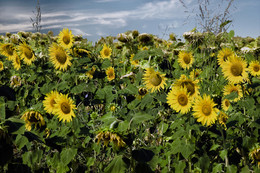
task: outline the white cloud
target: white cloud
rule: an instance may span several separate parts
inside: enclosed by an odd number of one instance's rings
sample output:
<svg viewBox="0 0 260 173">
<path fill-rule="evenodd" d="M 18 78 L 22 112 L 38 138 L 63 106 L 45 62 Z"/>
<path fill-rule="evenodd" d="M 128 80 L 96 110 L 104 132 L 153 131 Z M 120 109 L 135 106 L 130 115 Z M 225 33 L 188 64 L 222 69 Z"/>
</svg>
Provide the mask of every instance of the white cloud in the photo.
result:
<svg viewBox="0 0 260 173">
<path fill-rule="evenodd" d="M 86 36 L 90 36 L 92 35 L 85 32 L 80 29 L 76 28 L 71 28 L 73 35 L 82 35 L 83 37 Z"/>
</svg>

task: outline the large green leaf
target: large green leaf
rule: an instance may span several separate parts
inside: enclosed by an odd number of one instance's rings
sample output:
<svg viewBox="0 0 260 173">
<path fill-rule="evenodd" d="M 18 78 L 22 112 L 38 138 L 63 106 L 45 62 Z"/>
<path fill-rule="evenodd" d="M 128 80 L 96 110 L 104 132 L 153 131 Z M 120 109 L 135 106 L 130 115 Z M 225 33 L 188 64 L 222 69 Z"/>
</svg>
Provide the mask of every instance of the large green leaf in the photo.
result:
<svg viewBox="0 0 260 173">
<path fill-rule="evenodd" d="M 126 169 L 127 169 L 126 164 L 123 160 L 123 156 L 121 155 L 117 156 L 115 156 L 115 157 L 110 164 L 106 167 L 104 171 L 106 172 L 104 173 L 124 173 Z"/>
<path fill-rule="evenodd" d="M 154 117 L 149 114 L 143 112 L 139 112 L 135 114 L 133 114 L 133 116 L 130 122 L 132 122 L 134 124 L 139 124 L 145 121 L 147 121 L 153 119 Z"/>
<path fill-rule="evenodd" d="M 77 85 L 71 89 L 71 93 L 75 93 L 76 94 L 81 93 L 85 90 L 86 86 L 86 84 L 84 83 L 80 83 L 82 84 Z"/>
<path fill-rule="evenodd" d="M 75 157 L 77 153 L 77 149 L 75 148 L 64 148 L 61 153 L 60 155 L 60 159 L 62 160 L 60 160 L 63 164 L 64 165 L 68 165 Z"/>
</svg>

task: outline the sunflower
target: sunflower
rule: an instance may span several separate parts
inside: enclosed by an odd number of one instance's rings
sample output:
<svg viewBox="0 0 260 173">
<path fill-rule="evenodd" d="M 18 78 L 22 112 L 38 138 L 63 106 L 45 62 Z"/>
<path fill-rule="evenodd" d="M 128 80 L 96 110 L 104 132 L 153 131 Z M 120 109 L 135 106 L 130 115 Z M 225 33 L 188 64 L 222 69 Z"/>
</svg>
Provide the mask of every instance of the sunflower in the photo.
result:
<svg viewBox="0 0 260 173">
<path fill-rule="evenodd" d="M 109 67 L 106 71 L 107 79 L 110 81 L 116 78 L 115 77 L 114 67 Z"/>
<path fill-rule="evenodd" d="M 251 61 L 249 65 L 249 70 L 251 74 L 251 75 L 256 76 L 260 76 L 260 62 L 256 60 L 255 61 Z"/>
<path fill-rule="evenodd" d="M 36 58 L 31 48 L 24 42 L 18 46 L 18 51 L 21 58 L 27 65 L 31 65 L 32 63 Z"/>
<path fill-rule="evenodd" d="M 31 110 L 29 111 L 27 111 L 22 115 L 21 120 L 22 118 L 25 122 L 25 126 L 28 131 L 30 131 L 32 129 L 32 125 L 36 126 L 35 127 L 35 128 L 44 126 L 45 124 L 45 122 L 41 113 L 37 111 Z"/>
<path fill-rule="evenodd" d="M 259 144 L 255 144 L 255 145 L 250 151 L 249 156 L 252 160 L 252 163 L 257 162 L 258 166 L 259 169 L 260 167 L 260 145 Z"/>
<path fill-rule="evenodd" d="M 12 59 L 15 54 L 15 47 L 14 45 L 10 43 L 7 43 L 3 44 L 5 43 L 0 43 L 0 53 L 5 56 L 7 57 L 7 59 L 11 61 Z"/>
<path fill-rule="evenodd" d="M 98 139 L 97 143 L 98 145 L 101 140 L 103 141 L 105 146 L 108 146 L 109 142 L 113 142 L 113 143 L 117 148 L 124 147 L 126 144 L 123 140 L 121 136 L 118 134 L 113 132 L 107 131 L 102 131 L 98 133 L 96 137 L 96 139 Z"/>
<path fill-rule="evenodd" d="M 144 82 L 144 85 L 145 83 L 147 89 L 151 89 L 151 92 L 155 92 L 156 90 L 160 91 L 161 88 L 164 89 L 164 85 L 166 85 L 166 84 L 165 80 L 166 82 L 165 74 L 161 74 L 160 72 L 153 71 L 155 70 L 152 68 L 147 68 L 143 78 Z"/>
<path fill-rule="evenodd" d="M 214 108 L 216 105 L 212 99 L 209 97 L 211 96 L 203 95 L 203 97 L 197 97 L 194 103 L 193 108 L 193 112 L 194 110 L 193 116 L 196 118 L 198 118 L 197 121 L 202 123 L 202 125 L 210 126 L 210 125 L 214 124 L 217 119 L 218 115 L 217 114 L 218 109 Z"/>
<path fill-rule="evenodd" d="M 49 49 L 49 53 L 51 62 L 53 63 L 56 69 L 63 70 L 63 71 L 67 70 L 68 66 L 71 66 L 72 64 L 70 60 L 72 59 L 67 53 L 65 49 L 61 46 L 57 45 L 58 44 L 53 43 L 51 47 Z"/>
<path fill-rule="evenodd" d="M 0 70 L 1 72 L 4 68 L 3 62 L 1 60 L 0 62 Z"/>
<path fill-rule="evenodd" d="M 221 67 L 223 64 L 223 63 L 227 61 L 229 57 L 233 56 L 234 54 L 234 53 L 231 49 L 227 48 L 222 48 L 218 53 L 217 57 L 218 57 L 217 61 L 218 59 L 218 63 Z"/>
<path fill-rule="evenodd" d="M 73 109 L 76 109 L 76 107 L 71 98 L 68 98 L 68 95 L 60 94 L 59 95 L 55 100 L 54 108 L 53 113 L 58 116 L 59 121 L 63 121 L 63 122 L 67 121 L 68 122 L 72 121 L 72 117 L 75 117 L 75 113 L 74 113 Z"/>
<path fill-rule="evenodd" d="M 186 87 L 189 95 L 193 100 L 199 95 L 199 84 L 198 86 L 199 81 L 197 78 L 196 80 L 188 78 L 186 75 L 181 75 L 180 79 L 177 79 L 177 80 L 174 85 L 175 86 L 180 88 L 181 87 Z"/>
<path fill-rule="evenodd" d="M 223 90 L 224 90 L 224 96 L 231 94 L 232 92 L 236 92 L 238 96 L 236 96 L 238 97 L 230 101 L 238 102 L 236 101 L 240 100 L 243 96 L 242 89 L 240 85 L 229 84 L 225 86 Z"/>
<path fill-rule="evenodd" d="M 229 117 L 227 114 L 221 111 L 220 110 L 218 117 L 218 121 L 220 125 L 224 126 L 225 130 L 227 129 L 226 124 L 227 121 Z"/>
<path fill-rule="evenodd" d="M 21 67 L 21 62 L 20 57 L 16 54 L 13 58 L 12 60 L 14 68 L 17 70 L 19 70 Z"/>
<path fill-rule="evenodd" d="M 59 93 L 56 91 L 51 91 L 50 93 L 46 94 L 46 95 L 43 102 L 44 109 L 47 113 L 51 114 L 54 113 L 54 104 L 56 104 L 55 98 L 56 100 L 59 96 Z"/>
<path fill-rule="evenodd" d="M 187 91 L 186 87 L 173 87 L 171 91 L 168 93 L 167 98 L 167 102 L 170 106 L 173 109 L 177 112 L 179 112 L 183 114 L 188 113 L 192 105 L 192 100 Z"/>
<path fill-rule="evenodd" d="M 191 67 L 194 61 L 194 59 L 191 52 L 181 51 L 180 51 L 178 55 L 178 61 L 181 67 L 185 69 L 187 68 L 188 69 Z"/>
<path fill-rule="evenodd" d="M 201 69 L 193 69 L 190 73 L 189 77 L 194 80 L 198 78 L 202 71 Z"/>
<path fill-rule="evenodd" d="M 142 87 L 138 89 L 138 94 L 137 97 L 136 95 L 137 99 L 142 99 L 148 92 L 146 88 Z"/>
<path fill-rule="evenodd" d="M 94 74 L 96 70 L 96 67 L 94 66 L 92 66 L 91 70 L 90 70 L 86 72 L 86 76 L 90 79 L 92 79 Z"/>
<path fill-rule="evenodd" d="M 60 34 L 58 36 L 58 42 L 60 45 L 66 49 L 70 49 L 72 47 L 74 40 L 72 32 L 67 27 L 66 29 L 64 28 L 61 32 L 60 30 Z"/>
<path fill-rule="evenodd" d="M 133 59 L 135 55 L 133 54 L 131 54 L 130 59 L 130 63 L 134 66 L 138 66 L 139 62 L 139 60 L 133 60 Z"/>
<path fill-rule="evenodd" d="M 223 100 L 221 106 L 222 104 L 222 108 L 224 111 L 228 111 L 228 110 L 231 104 L 229 100 L 227 99 L 225 99 Z"/>
<path fill-rule="evenodd" d="M 100 54 L 102 58 L 103 59 L 108 58 L 109 59 L 110 58 L 112 53 L 112 49 L 108 46 L 105 44 L 104 44 L 103 48 L 100 53 Z"/>
<path fill-rule="evenodd" d="M 21 86 L 21 78 L 18 76 L 12 76 L 10 80 L 11 81 L 10 86 L 11 84 L 11 87 L 15 88 Z"/>
<path fill-rule="evenodd" d="M 229 60 L 224 63 L 223 63 L 222 67 L 222 71 L 225 77 L 226 78 L 232 83 L 238 83 L 249 80 L 248 79 L 248 75 L 246 71 L 247 71 L 247 65 L 246 61 L 245 61 L 240 58 L 236 56 L 233 56 L 229 58 Z"/>
</svg>

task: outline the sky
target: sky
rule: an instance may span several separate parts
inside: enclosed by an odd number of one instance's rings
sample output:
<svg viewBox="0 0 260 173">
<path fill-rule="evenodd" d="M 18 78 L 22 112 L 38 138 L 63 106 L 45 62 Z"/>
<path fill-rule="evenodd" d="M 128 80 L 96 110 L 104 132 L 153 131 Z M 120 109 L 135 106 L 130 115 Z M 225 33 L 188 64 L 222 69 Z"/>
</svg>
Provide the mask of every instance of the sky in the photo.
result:
<svg viewBox="0 0 260 173">
<path fill-rule="evenodd" d="M 182 38 L 183 33 L 191 30 L 195 27 L 200 28 L 198 17 L 196 18 L 199 9 L 198 2 L 203 0 L 181 0 L 186 4 L 186 9 L 179 0 L 39 0 L 41 11 L 41 32 L 46 33 L 51 29 L 56 36 L 63 28 L 69 28 L 74 35 L 81 35 L 91 41 L 95 42 L 102 37 L 111 36 L 115 36 L 120 33 L 130 30 L 137 30 L 141 33 L 146 33 L 153 34 L 164 39 L 168 39 L 170 33 L 176 34 L 177 38 Z M 15 33 L 21 31 L 35 32 L 30 18 L 35 18 L 37 0 L 0 0 L 0 35 L 9 32 Z M 260 0 L 234 0 L 233 6 L 230 9 L 230 19 L 233 21 L 228 30 L 234 30 L 236 36 L 240 36 L 245 37 L 249 36 L 255 38 L 260 36 Z M 217 14 L 223 14 L 224 9 L 227 5 L 228 0 L 211 0 L 212 3 L 208 6 L 210 10 L 210 15 Z"/>
</svg>

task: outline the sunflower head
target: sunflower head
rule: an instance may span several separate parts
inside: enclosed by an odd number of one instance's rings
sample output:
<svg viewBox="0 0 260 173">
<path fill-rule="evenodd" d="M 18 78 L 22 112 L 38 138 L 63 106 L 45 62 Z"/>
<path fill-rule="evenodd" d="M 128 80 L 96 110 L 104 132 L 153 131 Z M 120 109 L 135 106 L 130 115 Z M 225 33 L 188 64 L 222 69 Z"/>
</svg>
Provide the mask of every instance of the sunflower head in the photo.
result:
<svg viewBox="0 0 260 173">
<path fill-rule="evenodd" d="M 224 63 L 223 63 L 222 67 L 222 71 L 224 75 L 225 79 L 226 77 L 230 83 L 239 83 L 244 81 L 248 81 L 248 75 L 246 71 L 247 71 L 247 62 L 236 56 L 232 56 Z"/>
<path fill-rule="evenodd" d="M 61 31 L 60 32 L 60 33 L 58 37 L 58 43 L 63 47 L 66 49 L 70 49 L 72 47 L 74 40 L 71 30 L 67 29 L 69 28 L 65 28 Z"/>
<path fill-rule="evenodd" d="M 192 105 L 192 100 L 187 91 L 186 87 L 173 87 L 171 91 L 168 93 L 167 98 L 167 102 L 170 106 L 171 108 L 177 112 L 179 112 L 183 114 L 188 113 Z"/>
<path fill-rule="evenodd" d="M 4 70 L 4 66 L 2 61 L 0 61 L 0 71 Z"/>
<path fill-rule="evenodd" d="M 160 89 L 164 89 L 165 84 L 166 86 L 166 81 L 165 74 L 161 74 L 160 72 L 156 72 L 153 68 L 147 68 L 144 75 L 143 79 L 147 89 L 151 89 L 151 92 L 160 91 Z"/>
<path fill-rule="evenodd" d="M 250 151 L 249 156 L 251 159 L 253 164 L 255 161 L 258 165 L 258 169 L 260 166 L 260 145 L 258 144 L 256 144 Z"/>
<path fill-rule="evenodd" d="M 21 78 L 18 76 L 12 76 L 10 80 L 11 82 L 11 84 L 10 85 L 14 88 L 21 86 Z"/>
<path fill-rule="evenodd" d="M 135 55 L 133 54 L 131 54 L 130 59 L 130 63 L 134 66 L 138 66 L 139 62 L 139 60 L 133 60 L 133 59 Z"/>
<path fill-rule="evenodd" d="M 138 99 L 142 99 L 148 92 L 146 88 L 142 87 L 138 89 L 138 93 L 137 97 Z"/>
<path fill-rule="evenodd" d="M 118 108 L 118 105 L 114 103 L 110 103 L 108 107 L 108 110 L 112 112 L 116 112 Z"/>
<path fill-rule="evenodd" d="M 216 105 L 212 99 L 209 97 L 211 96 L 203 95 L 203 97 L 197 97 L 194 103 L 193 108 L 194 113 L 193 114 L 194 117 L 197 118 L 197 121 L 202 123 L 202 125 L 210 126 L 210 125 L 214 124 L 217 119 L 218 115 L 217 114 L 218 110 L 215 108 L 213 107 L 216 106 Z"/>
<path fill-rule="evenodd" d="M 198 78 L 199 78 L 199 76 L 201 73 L 202 72 L 201 69 L 193 69 L 190 73 L 189 77 L 194 80 Z"/>
<path fill-rule="evenodd" d="M 20 56 L 27 65 L 31 65 L 32 63 L 36 58 L 31 47 L 24 42 L 18 46 L 18 51 Z"/>
<path fill-rule="evenodd" d="M 251 61 L 249 65 L 249 72 L 250 72 L 252 76 L 260 76 L 260 62 L 256 60 L 252 61 Z"/>
<path fill-rule="evenodd" d="M 222 104 L 222 109 L 225 111 L 227 111 L 229 108 L 231 104 L 229 100 L 227 99 L 225 99 L 223 100 L 221 106 Z"/>
<path fill-rule="evenodd" d="M 46 94 L 46 95 L 43 102 L 44 110 L 48 113 L 50 114 L 54 113 L 54 106 L 56 103 L 55 99 L 56 100 L 59 96 L 59 93 L 56 91 L 51 91 L 50 93 Z"/>
<path fill-rule="evenodd" d="M 109 67 L 106 71 L 107 78 L 109 81 L 113 81 L 111 80 L 115 79 L 115 74 L 114 67 Z"/>
<path fill-rule="evenodd" d="M 30 131 L 31 130 L 33 125 L 35 126 L 35 128 L 39 127 L 39 128 L 45 125 L 45 122 L 41 113 L 37 111 L 33 110 L 29 110 L 31 111 L 27 111 L 22 115 L 21 120 L 22 118 L 25 122 L 25 126 L 28 131 Z"/>
<path fill-rule="evenodd" d="M 105 43 L 103 47 L 103 48 L 100 53 L 102 59 L 109 58 L 110 58 L 112 53 L 112 50 L 109 45 L 108 47 Z"/>
<path fill-rule="evenodd" d="M 218 63 L 221 67 L 223 64 L 223 63 L 227 61 L 229 57 L 233 56 L 234 54 L 234 52 L 229 48 L 222 48 L 218 53 L 217 58 L 218 56 Z"/>
<path fill-rule="evenodd" d="M 3 55 L 7 57 L 7 59 L 11 61 L 12 60 L 14 55 L 15 55 L 15 47 L 14 45 L 10 43 L 7 43 L 3 44 L 5 43 L 0 43 L 0 53 Z"/>
<path fill-rule="evenodd" d="M 72 59 L 68 54 L 66 50 L 61 46 L 57 45 L 58 44 L 53 43 L 51 47 L 49 49 L 50 60 L 54 65 L 56 69 L 63 70 L 63 71 L 67 70 L 68 66 L 70 66 L 72 65 L 71 60 Z"/>
<path fill-rule="evenodd" d="M 121 136 L 117 133 L 108 131 L 109 130 L 102 130 L 104 131 L 99 132 L 96 137 L 97 141 L 98 139 L 97 143 L 98 145 L 100 141 L 103 141 L 105 146 L 108 146 L 109 142 L 112 142 L 116 148 L 120 148 L 125 146 L 126 144 L 123 140 Z"/>
<path fill-rule="evenodd" d="M 242 89 L 240 85 L 229 84 L 225 86 L 224 89 L 224 96 L 231 94 L 232 92 L 236 92 L 238 96 L 236 96 L 238 97 L 230 101 L 238 102 L 236 101 L 240 100 L 243 96 Z"/>
<path fill-rule="evenodd" d="M 76 109 L 76 105 L 74 104 L 72 99 L 67 96 L 69 95 L 60 94 L 59 95 L 55 100 L 56 103 L 54 105 L 53 113 L 59 117 L 57 118 L 61 121 L 66 122 L 66 121 L 68 122 L 72 121 L 72 117 L 75 117 L 74 109 Z"/>
<path fill-rule="evenodd" d="M 92 79 L 94 74 L 96 70 L 96 67 L 94 66 L 92 66 L 91 70 L 90 70 L 86 72 L 86 76 L 90 79 Z"/>
<path fill-rule="evenodd" d="M 194 59 L 191 52 L 181 51 L 180 50 L 178 57 L 178 61 L 181 67 L 185 69 L 187 68 L 188 69 L 192 66 Z"/>
<path fill-rule="evenodd" d="M 226 124 L 226 123 L 228 119 L 229 118 L 227 114 L 221 111 L 220 111 L 218 116 L 218 120 L 219 124 L 223 126 L 225 129 L 226 130 L 227 129 Z"/>
<path fill-rule="evenodd" d="M 14 68 L 17 70 L 19 70 L 21 67 L 21 62 L 20 57 L 16 54 L 13 58 L 12 60 Z"/>
</svg>

